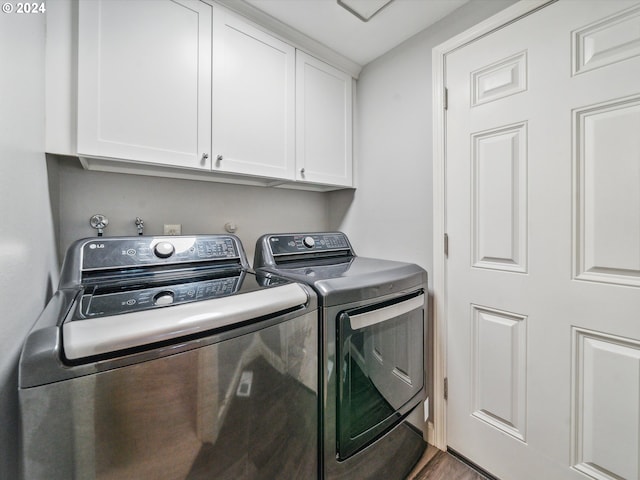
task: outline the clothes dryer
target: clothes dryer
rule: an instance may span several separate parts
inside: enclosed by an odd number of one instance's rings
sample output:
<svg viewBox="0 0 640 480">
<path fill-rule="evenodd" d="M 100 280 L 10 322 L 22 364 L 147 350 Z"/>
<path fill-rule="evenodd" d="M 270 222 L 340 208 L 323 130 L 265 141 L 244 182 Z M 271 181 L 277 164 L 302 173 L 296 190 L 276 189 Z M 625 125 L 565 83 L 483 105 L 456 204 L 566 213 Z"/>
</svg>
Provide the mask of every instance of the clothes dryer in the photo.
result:
<svg viewBox="0 0 640 480">
<path fill-rule="evenodd" d="M 318 295 L 320 318 L 320 392 L 321 450 L 320 457 L 321 475 L 326 479 L 404 479 L 427 447 L 421 436 L 406 420 L 408 415 L 422 404 L 426 395 L 424 362 L 427 302 L 427 272 L 413 264 L 357 256 L 345 234 L 338 232 L 323 233 L 264 234 L 257 242 L 253 267 L 256 271 L 281 276 L 310 286 Z"/>
</svg>

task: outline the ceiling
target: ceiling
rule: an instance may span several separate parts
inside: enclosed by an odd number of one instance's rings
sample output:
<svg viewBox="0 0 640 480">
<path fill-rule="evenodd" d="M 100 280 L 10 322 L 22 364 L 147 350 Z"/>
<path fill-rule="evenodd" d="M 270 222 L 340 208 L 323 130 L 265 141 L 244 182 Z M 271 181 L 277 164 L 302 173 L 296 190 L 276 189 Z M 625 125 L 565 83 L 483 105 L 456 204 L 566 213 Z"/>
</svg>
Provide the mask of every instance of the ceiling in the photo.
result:
<svg viewBox="0 0 640 480">
<path fill-rule="evenodd" d="M 460 7 L 470 0 L 394 0 L 366 23 L 362 21 L 339 5 L 336 0 L 243 0 L 247 3 L 328 47 L 354 62 L 363 66 Z"/>
</svg>

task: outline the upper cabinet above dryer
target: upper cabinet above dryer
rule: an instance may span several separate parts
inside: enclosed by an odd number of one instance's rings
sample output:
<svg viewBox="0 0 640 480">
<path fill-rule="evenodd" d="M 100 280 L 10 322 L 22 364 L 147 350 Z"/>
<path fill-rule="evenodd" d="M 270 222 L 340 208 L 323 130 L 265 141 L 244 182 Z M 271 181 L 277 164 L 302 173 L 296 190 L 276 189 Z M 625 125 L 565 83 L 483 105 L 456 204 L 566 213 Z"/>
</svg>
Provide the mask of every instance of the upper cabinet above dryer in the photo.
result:
<svg viewBox="0 0 640 480">
<path fill-rule="evenodd" d="M 352 78 L 347 74 L 299 50 L 296 59 L 296 117 L 297 179 L 301 181 L 343 186 L 348 187 L 352 186 Z"/>
<path fill-rule="evenodd" d="M 211 61 L 212 7 L 197 0 L 109 0 L 109 1 L 79 1 L 78 46 L 78 114 L 77 150 L 78 156 L 97 157 L 207 170 L 211 169 Z"/>
</svg>

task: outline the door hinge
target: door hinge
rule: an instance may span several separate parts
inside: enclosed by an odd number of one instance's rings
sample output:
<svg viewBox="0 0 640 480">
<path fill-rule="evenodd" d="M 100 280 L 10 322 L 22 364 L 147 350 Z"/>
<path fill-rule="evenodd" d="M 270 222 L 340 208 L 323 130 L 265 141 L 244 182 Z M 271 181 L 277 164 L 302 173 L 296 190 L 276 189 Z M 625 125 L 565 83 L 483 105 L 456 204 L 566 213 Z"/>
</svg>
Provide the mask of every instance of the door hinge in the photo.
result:
<svg viewBox="0 0 640 480">
<path fill-rule="evenodd" d="M 443 98 L 444 108 L 446 110 L 448 110 L 448 88 L 444 88 L 444 100 Z"/>
<path fill-rule="evenodd" d="M 445 377 L 444 380 L 444 399 L 447 400 L 448 400 L 448 377 Z"/>
<path fill-rule="evenodd" d="M 444 253 L 448 258 L 449 252 L 449 238 L 447 233 L 445 233 L 444 236 Z"/>
</svg>

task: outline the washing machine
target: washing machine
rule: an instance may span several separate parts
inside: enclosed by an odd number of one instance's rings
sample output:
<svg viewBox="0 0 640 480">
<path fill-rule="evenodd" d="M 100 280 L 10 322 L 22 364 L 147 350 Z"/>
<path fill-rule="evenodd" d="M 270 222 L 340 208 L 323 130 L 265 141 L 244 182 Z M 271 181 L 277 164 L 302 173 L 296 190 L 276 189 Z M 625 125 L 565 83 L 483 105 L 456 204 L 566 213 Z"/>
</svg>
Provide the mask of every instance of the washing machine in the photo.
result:
<svg viewBox="0 0 640 480">
<path fill-rule="evenodd" d="M 240 239 L 231 235 L 198 235 L 170 237 L 102 237 L 80 240 L 70 247 L 63 264 L 60 286 L 28 336 L 22 350 L 19 373 L 19 400 L 21 415 L 22 477 L 29 480 L 144 479 L 234 479 L 317 478 L 318 329 L 316 295 L 310 287 L 274 276 L 251 273 Z"/>
<path fill-rule="evenodd" d="M 426 397 L 424 364 L 425 360 L 427 296 L 427 271 L 413 264 L 357 256 L 347 236 L 340 232 L 265 234 L 257 242 L 253 267 L 257 271 L 284 277 L 311 286 L 318 296 L 319 309 L 320 395 L 319 399 L 320 441 L 319 465 L 321 478 L 334 480 L 359 479 L 404 479 L 424 452 L 426 445 L 421 434 L 406 418 L 414 409 L 421 408 Z"/>
</svg>

